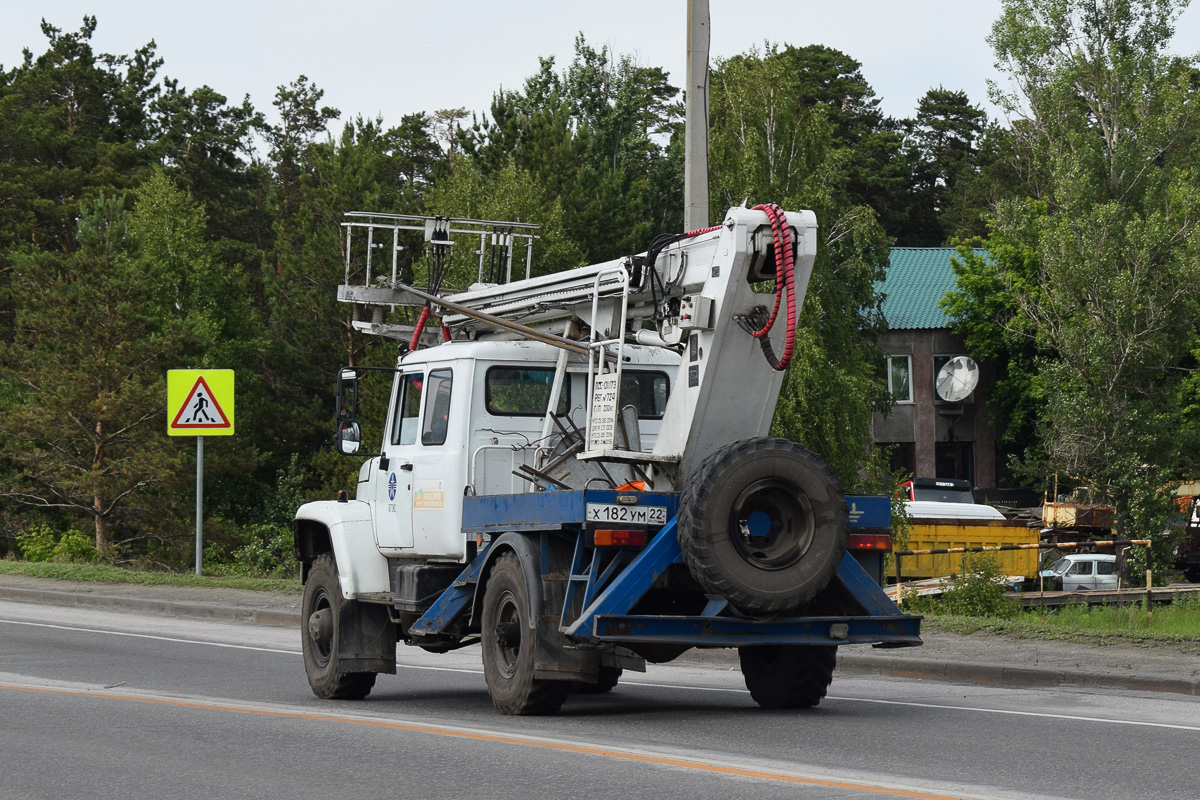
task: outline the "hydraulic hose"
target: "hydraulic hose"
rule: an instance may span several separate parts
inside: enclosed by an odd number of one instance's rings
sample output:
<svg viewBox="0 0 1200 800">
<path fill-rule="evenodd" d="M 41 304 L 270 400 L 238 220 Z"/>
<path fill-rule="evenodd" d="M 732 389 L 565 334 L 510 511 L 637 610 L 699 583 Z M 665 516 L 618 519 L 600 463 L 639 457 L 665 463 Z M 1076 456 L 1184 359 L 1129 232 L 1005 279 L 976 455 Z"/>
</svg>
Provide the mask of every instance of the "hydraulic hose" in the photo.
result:
<svg viewBox="0 0 1200 800">
<path fill-rule="evenodd" d="M 783 371 L 790 363 L 794 354 L 797 317 L 794 277 L 794 258 L 791 231 L 784 211 L 776 204 L 761 204 L 753 208 L 765 211 L 771 224 L 775 259 L 775 298 L 774 307 L 765 321 L 761 319 L 761 314 L 753 315 L 752 324 L 743 326 L 753 337 L 759 339 L 765 356 L 774 369 Z M 787 296 L 785 344 L 782 355 L 776 358 L 767 336 L 774 327 L 785 292 Z"/>
</svg>

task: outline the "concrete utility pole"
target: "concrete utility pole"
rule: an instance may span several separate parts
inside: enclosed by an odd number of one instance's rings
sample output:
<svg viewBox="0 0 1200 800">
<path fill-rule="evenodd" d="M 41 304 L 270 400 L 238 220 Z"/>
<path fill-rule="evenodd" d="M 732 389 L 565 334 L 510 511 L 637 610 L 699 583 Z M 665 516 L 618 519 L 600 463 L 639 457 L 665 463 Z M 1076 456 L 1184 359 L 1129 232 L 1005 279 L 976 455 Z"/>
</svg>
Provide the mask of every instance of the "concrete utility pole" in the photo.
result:
<svg viewBox="0 0 1200 800">
<path fill-rule="evenodd" d="M 708 62 L 710 38 L 709 0 L 688 0 L 687 66 L 685 127 L 684 230 L 694 230 L 709 226 L 708 189 Z"/>
</svg>

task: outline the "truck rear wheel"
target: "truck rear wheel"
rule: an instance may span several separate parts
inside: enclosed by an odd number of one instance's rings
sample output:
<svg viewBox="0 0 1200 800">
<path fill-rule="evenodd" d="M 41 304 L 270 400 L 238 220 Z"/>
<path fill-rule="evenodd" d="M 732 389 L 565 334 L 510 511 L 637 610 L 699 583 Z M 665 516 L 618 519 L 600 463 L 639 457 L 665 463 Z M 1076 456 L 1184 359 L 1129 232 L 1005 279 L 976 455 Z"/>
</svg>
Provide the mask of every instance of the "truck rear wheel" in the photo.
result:
<svg viewBox="0 0 1200 800">
<path fill-rule="evenodd" d="M 329 699 L 362 699 L 368 695 L 376 681 L 376 672 L 344 672 L 339 670 L 339 629 L 343 604 L 356 601 L 347 601 L 342 596 L 333 559 L 329 553 L 317 557 L 313 563 L 305 586 L 302 603 L 302 649 L 305 668 L 310 685 L 316 696 Z"/>
<path fill-rule="evenodd" d="M 826 586 L 836 572 L 846 549 L 848 538 L 848 513 L 844 494 L 832 471 L 808 449 L 782 438 L 761 438 L 739 441 L 717 451 L 702 462 L 681 495 L 678 534 L 684 562 L 705 591 L 722 596 L 740 611 L 753 614 L 778 613 L 794 609 L 811 599 Z"/>
<path fill-rule="evenodd" d="M 759 706 L 770 709 L 805 708 L 816 706 L 826 695 L 836 662 L 836 647 L 817 645 L 759 645 L 738 648 L 743 677 L 752 697 Z"/>
<path fill-rule="evenodd" d="M 529 591 L 518 557 L 510 552 L 499 556 L 491 572 L 484 594 L 481 628 L 483 668 L 490 695 L 496 708 L 504 714 L 515 715 L 552 714 L 560 709 L 571 687 L 568 681 L 553 681 L 535 678 L 536 630 L 530 623 Z"/>
</svg>

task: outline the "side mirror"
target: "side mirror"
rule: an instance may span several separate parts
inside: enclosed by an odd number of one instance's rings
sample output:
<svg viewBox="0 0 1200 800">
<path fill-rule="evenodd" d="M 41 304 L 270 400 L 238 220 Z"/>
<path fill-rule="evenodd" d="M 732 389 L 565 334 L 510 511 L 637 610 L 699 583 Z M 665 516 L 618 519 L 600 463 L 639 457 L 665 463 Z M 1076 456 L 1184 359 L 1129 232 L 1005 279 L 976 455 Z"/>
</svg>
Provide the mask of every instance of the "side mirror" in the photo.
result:
<svg viewBox="0 0 1200 800">
<path fill-rule="evenodd" d="M 353 421 L 340 421 L 338 425 L 336 440 L 338 452 L 344 455 L 353 455 L 357 453 L 359 449 L 361 441 L 361 432 L 358 423 Z"/>
<path fill-rule="evenodd" d="M 345 455 L 351 455 L 358 452 L 361 441 L 361 431 L 356 421 L 358 401 L 358 372 L 352 368 L 344 368 L 339 372 L 337 384 L 337 427 L 335 439 L 338 452 Z"/>
</svg>

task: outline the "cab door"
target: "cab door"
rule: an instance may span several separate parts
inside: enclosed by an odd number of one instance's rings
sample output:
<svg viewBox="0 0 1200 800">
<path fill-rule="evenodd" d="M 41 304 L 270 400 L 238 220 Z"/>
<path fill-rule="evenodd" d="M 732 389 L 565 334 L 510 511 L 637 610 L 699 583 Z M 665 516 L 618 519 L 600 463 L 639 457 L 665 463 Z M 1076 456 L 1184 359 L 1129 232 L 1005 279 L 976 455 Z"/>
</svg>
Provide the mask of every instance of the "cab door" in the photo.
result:
<svg viewBox="0 0 1200 800">
<path fill-rule="evenodd" d="M 413 449 L 413 525 L 416 554 L 427 557 L 460 559 L 465 555 L 465 537 L 461 529 L 462 501 L 466 469 L 465 457 L 469 427 L 465 422 L 466 395 L 463 391 L 455 391 L 454 382 L 455 369 L 451 366 L 431 365 L 424 384 L 423 410 L 419 428 L 419 446 Z"/>
<path fill-rule="evenodd" d="M 418 441 L 419 420 L 424 383 L 424 371 L 408 371 L 398 376 L 383 454 L 379 464 L 380 473 L 376 475 L 374 504 L 376 542 L 381 551 L 411 550 L 414 544 L 413 529 L 413 470 Z"/>
</svg>

